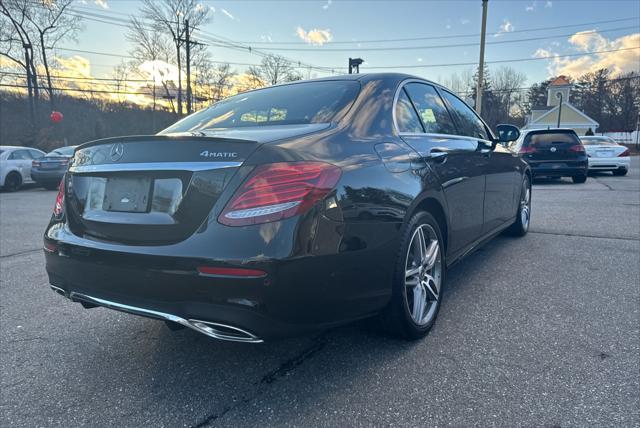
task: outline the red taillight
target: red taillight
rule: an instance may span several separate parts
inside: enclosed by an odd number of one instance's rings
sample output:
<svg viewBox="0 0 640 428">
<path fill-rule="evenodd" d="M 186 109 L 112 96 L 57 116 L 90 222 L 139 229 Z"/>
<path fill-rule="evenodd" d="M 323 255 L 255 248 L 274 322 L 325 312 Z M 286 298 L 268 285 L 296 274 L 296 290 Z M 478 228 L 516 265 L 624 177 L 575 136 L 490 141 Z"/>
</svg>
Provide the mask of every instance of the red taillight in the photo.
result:
<svg viewBox="0 0 640 428">
<path fill-rule="evenodd" d="M 527 154 L 534 153 L 538 150 L 534 147 L 528 146 L 529 147 L 522 146 L 519 152 L 521 154 Z"/>
<path fill-rule="evenodd" d="M 575 144 L 568 149 L 573 152 L 585 153 L 585 147 L 581 144 Z"/>
<path fill-rule="evenodd" d="M 36 160 L 33 160 L 32 163 L 32 167 L 39 167 L 41 164 L 41 162 Z"/>
<path fill-rule="evenodd" d="M 258 166 L 235 193 L 219 217 L 221 223 L 230 226 L 239 226 L 263 223 L 280 220 L 303 213 L 329 193 L 337 183 L 341 175 L 341 169 L 333 165 L 321 162 L 295 162 L 293 163 L 277 163 Z"/>
<path fill-rule="evenodd" d="M 630 156 L 630 151 L 627 147 L 623 152 L 618 155 L 618 157 L 626 157 Z"/>
<path fill-rule="evenodd" d="M 58 218 L 62 216 L 64 212 L 65 187 L 64 176 L 60 183 L 58 193 L 56 197 L 55 203 L 53 211 L 54 216 Z"/>
<path fill-rule="evenodd" d="M 241 277 L 250 278 L 263 277 L 267 275 L 264 271 L 253 269 L 237 268 L 215 267 L 204 266 L 200 266 L 196 268 L 200 274 L 207 275 L 221 276 L 232 277 Z"/>
</svg>

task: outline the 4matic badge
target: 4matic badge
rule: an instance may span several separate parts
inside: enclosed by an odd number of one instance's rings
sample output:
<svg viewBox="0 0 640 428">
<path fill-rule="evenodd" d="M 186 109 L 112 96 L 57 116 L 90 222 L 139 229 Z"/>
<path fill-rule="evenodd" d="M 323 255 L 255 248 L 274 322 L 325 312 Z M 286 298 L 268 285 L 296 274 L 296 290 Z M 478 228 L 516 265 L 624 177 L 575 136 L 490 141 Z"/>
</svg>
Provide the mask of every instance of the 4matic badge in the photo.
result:
<svg viewBox="0 0 640 428">
<path fill-rule="evenodd" d="M 206 150 L 202 152 L 201 151 L 200 156 L 208 158 L 235 158 L 239 155 L 235 152 L 216 152 Z"/>
</svg>

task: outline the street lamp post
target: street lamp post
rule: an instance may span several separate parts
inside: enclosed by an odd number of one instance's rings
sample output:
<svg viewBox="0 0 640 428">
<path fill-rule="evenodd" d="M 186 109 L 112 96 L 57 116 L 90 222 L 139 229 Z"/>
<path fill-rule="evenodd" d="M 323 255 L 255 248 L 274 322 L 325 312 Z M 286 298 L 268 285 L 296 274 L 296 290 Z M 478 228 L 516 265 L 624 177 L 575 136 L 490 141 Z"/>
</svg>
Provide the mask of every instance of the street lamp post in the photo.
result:
<svg viewBox="0 0 640 428">
<path fill-rule="evenodd" d="M 563 96 L 561 92 L 557 92 L 559 93 L 556 93 L 556 97 L 559 98 L 559 106 L 558 115 L 557 128 L 560 128 L 561 120 L 562 104 L 563 100 Z"/>
</svg>

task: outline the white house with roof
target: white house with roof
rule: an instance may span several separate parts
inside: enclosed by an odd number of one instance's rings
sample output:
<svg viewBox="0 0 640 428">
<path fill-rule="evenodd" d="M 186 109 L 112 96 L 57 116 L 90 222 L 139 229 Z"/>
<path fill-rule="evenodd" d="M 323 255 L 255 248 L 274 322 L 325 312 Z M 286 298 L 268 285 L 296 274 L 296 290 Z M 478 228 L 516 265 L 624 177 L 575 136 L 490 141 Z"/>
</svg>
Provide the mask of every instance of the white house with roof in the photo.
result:
<svg viewBox="0 0 640 428">
<path fill-rule="evenodd" d="M 575 107 L 569 102 L 572 85 L 570 81 L 564 76 L 558 76 L 549 84 L 547 94 L 547 102 L 546 106 L 539 106 L 533 107 L 531 113 L 527 118 L 526 123 L 523 129 L 549 129 L 558 127 L 558 120 L 560 117 L 560 128 L 567 128 L 575 130 L 578 135 L 584 135 L 590 128 L 594 133 L 600 124 Z"/>
</svg>

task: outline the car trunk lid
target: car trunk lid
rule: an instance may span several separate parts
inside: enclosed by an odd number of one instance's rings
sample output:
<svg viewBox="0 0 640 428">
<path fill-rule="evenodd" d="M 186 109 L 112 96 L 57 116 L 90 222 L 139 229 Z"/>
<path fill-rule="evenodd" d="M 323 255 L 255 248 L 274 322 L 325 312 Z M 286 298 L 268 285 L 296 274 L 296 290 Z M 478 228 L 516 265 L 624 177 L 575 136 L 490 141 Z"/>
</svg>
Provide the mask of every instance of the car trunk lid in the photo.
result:
<svg viewBox="0 0 640 428">
<path fill-rule="evenodd" d="M 67 177 L 67 210 L 69 227 L 78 235 L 106 241 L 138 245 L 156 245 L 172 243 L 185 239 L 196 231 L 206 221 L 209 213 L 235 172 L 259 145 L 256 141 L 219 137 L 163 136 L 158 135 L 107 139 L 85 144 L 76 151 Z"/>
</svg>

